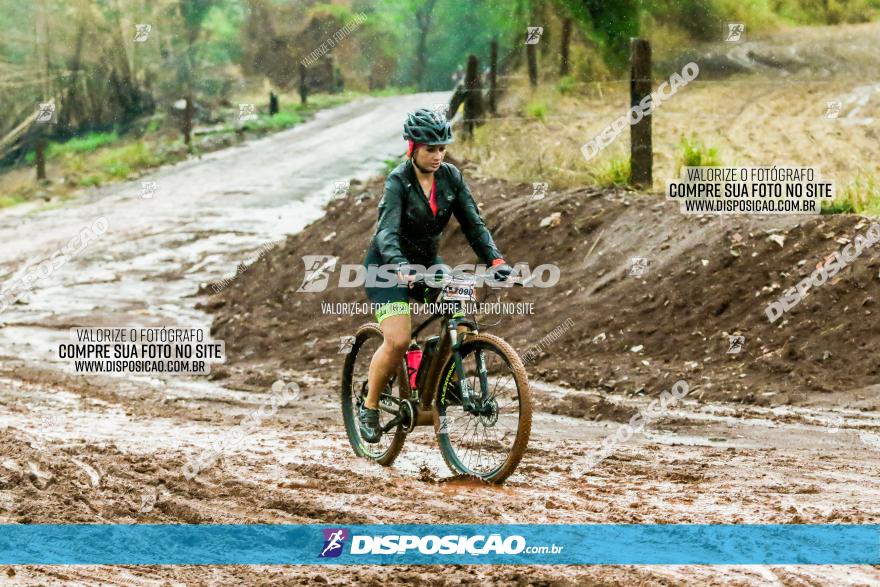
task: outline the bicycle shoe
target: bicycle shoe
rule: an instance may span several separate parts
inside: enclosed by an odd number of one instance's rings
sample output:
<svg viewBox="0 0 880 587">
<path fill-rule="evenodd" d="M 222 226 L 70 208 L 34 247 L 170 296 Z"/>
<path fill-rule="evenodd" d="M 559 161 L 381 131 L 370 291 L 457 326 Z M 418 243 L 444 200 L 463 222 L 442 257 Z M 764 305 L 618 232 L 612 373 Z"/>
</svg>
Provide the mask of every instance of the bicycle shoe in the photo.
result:
<svg viewBox="0 0 880 587">
<path fill-rule="evenodd" d="M 371 409 L 361 406 L 359 413 L 359 429 L 361 437 L 368 443 L 378 443 L 381 437 L 381 432 L 379 418 L 379 411 L 376 409 Z"/>
</svg>

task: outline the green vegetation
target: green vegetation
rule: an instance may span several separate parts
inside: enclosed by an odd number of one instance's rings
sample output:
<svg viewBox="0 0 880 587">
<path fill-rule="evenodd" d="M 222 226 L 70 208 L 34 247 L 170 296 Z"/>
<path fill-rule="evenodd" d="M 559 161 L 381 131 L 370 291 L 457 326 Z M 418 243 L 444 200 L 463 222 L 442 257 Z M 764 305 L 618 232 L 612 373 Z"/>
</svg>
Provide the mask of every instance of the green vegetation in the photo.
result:
<svg viewBox="0 0 880 587">
<path fill-rule="evenodd" d="M 47 150 L 47 157 L 51 158 L 57 156 L 69 153 L 86 153 L 94 151 L 100 147 L 119 140 L 119 137 L 116 131 L 104 133 L 90 133 L 83 137 L 74 138 L 64 143 L 54 143 L 50 144 Z"/>
<path fill-rule="evenodd" d="M 418 92 L 418 88 L 412 84 L 408 86 L 401 86 L 397 87 L 393 86 L 379 89 L 372 90 L 368 93 L 372 96 L 380 97 L 393 96 L 410 93 L 414 93 Z"/>
<path fill-rule="evenodd" d="M 116 131 L 105 133 L 90 133 L 83 137 L 75 137 L 63 143 L 58 143 L 50 142 L 46 150 L 46 158 L 50 159 L 69 154 L 88 153 L 92 152 L 105 145 L 118 141 L 119 137 Z M 26 162 L 29 164 L 34 164 L 36 157 L 35 153 L 32 149 L 26 156 Z"/>
<path fill-rule="evenodd" d="M 401 159 L 386 159 L 384 162 L 384 166 L 383 175 L 387 176 L 389 174 L 401 163 Z"/>
<path fill-rule="evenodd" d="M 876 19 L 880 10 L 880 3 L 876 0 L 775 0 L 771 3 L 773 12 L 777 14 L 781 20 L 796 24 L 835 25 L 833 24 L 866 22 Z"/>
<path fill-rule="evenodd" d="M 108 149 L 102 152 L 97 159 L 98 168 L 110 177 L 125 178 L 135 171 L 159 165 L 161 161 L 144 142 L 135 142 L 124 146 Z"/>
<path fill-rule="evenodd" d="M 26 198 L 20 196 L 14 195 L 9 196 L 5 195 L 0 195 L 0 208 L 4 208 L 14 206 L 27 201 Z"/>
<path fill-rule="evenodd" d="M 526 105 L 526 112 L 527 116 L 543 121 L 548 112 L 548 107 L 545 102 L 539 101 L 533 101 Z"/>
<path fill-rule="evenodd" d="M 604 165 L 595 171 L 595 182 L 604 187 L 618 187 L 627 185 L 629 183 L 631 170 L 630 165 L 630 159 L 627 157 L 613 157 Z"/>
<path fill-rule="evenodd" d="M 291 127 L 303 120 L 301 116 L 296 112 L 290 111 L 282 111 L 272 116 L 264 115 L 260 115 L 257 120 L 245 122 L 245 128 L 252 130 L 270 130 L 274 131 L 281 130 Z"/>
<path fill-rule="evenodd" d="M 679 146 L 681 150 L 680 163 L 678 167 L 680 172 L 681 167 L 718 166 L 722 165 L 721 160 L 716 147 L 708 147 L 701 142 L 693 133 L 690 138 L 682 136 Z"/>
<path fill-rule="evenodd" d="M 851 203 L 847 202 L 833 202 L 830 204 L 824 204 L 821 209 L 821 214 L 848 214 L 856 212 Z"/>
<path fill-rule="evenodd" d="M 64 198 L 71 187 L 97 187 L 114 181 L 127 179 L 149 169 L 185 158 L 187 154 L 181 143 L 181 134 L 178 128 L 162 128 L 163 115 L 155 115 L 144 124 L 142 132 L 123 136 L 116 131 L 94 132 L 62 142 L 49 142 L 46 152 L 50 179 L 56 180 L 41 188 Z M 292 95 L 280 95 L 281 112 L 271 117 L 263 110 L 255 121 L 249 121 L 243 126 L 248 133 L 257 135 L 289 128 L 304 121 L 314 112 L 347 102 L 364 94 L 357 92 L 344 92 L 337 94 L 313 94 L 304 106 Z M 0 174 L 0 188 L 9 194 L 0 199 L 0 208 L 28 201 L 39 188 L 36 184 L 11 182 L 5 186 Z M 204 130 L 193 138 L 193 153 L 202 152 L 204 139 L 226 134 L 231 136 L 236 130 L 232 123 L 209 130 Z M 234 105 L 223 112 L 222 117 L 233 120 L 238 110 L 237 104 L 255 101 L 249 96 L 244 99 L 231 101 Z M 30 150 L 25 159 L 27 164 L 33 165 L 36 154 Z M 64 183 L 57 180 L 66 177 Z"/>
<path fill-rule="evenodd" d="M 101 176 L 99 175 L 93 174 L 82 178 L 78 180 L 77 185 L 84 187 L 96 187 L 102 185 Z"/>
<path fill-rule="evenodd" d="M 562 95 L 566 95 L 570 94 L 574 91 L 575 85 L 575 79 L 569 75 L 560 78 L 556 86 L 556 90 Z"/>
<path fill-rule="evenodd" d="M 825 204 L 822 209 L 822 214 L 855 213 L 876 216 L 880 216 L 880 184 L 874 176 L 860 173 L 849 183 L 843 189 L 829 204 Z"/>
<path fill-rule="evenodd" d="M 605 62 L 614 69 L 622 70 L 627 66 L 630 38 L 640 36 L 641 29 L 641 15 L 643 10 L 651 10 L 652 3 L 647 2 L 643 3 L 638 0 L 617 0 L 610 2 L 603 0 L 560 0 L 560 4 L 566 8 L 585 36 L 596 44 Z"/>
<path fill-rule="evenodd" d="M 541 24 L 544 33 L 537 48 L 541 87 L 517 104 L 519 129 L 491 127 L 499 136 L 480 135 L 471 143 L 484 154 L 460 150 L 526 180 L 549 173 L 562 184 L 575 185 L 597 175 L 606 185 L 619 185 L 629 173 L 619 158 L 584 163 L 578 152 L 583 127 L 561 137 L 557 115 L 573 111 L 583 99 L 605 100 L 620 88 L 609 81 L 627 77 L 631 36 L 651 39 L 655 57 L 695 48 L 697 42 L 720 40 L 726 22 L 744 22 L 747 36 L 788 25 L 864 22 L 880 17 L 880 0 L 483 0 L 474 3 L 451 0 L 182 0 L 176 3 L 137 3 L 125 7 L 124 19 L 115 3 L 97 0 L 12 3 L 0 23 L 0 61 L 5 69 L 0 99 L 8 116 L 0 121 L 0 138 L 18 126 L 41 100 L 56 98 L 55 124 L 48 127 L 47 169 L 51 184 L 38 188 L 52 193 L 74 186 L 99 185 L 187 155 L 180 145 L 180 113 L 171 106 L 188 94 L 196 100 L 193 151 L 215 149 L 231 142 L 237 103 L 258 103 L 258 118 L 243 125 L 247 132 L 259 134 L 290 128 L 317 110 L 367 95 L 380 96 L 427 90 L 451 90 L 470 53 L 477 56 L 481 73 L 487 66 L 491 41 L 497 39 L 502 88 L 512 96 L 523 86 L 525 26 Z M 32 134 L 13 140 L 0 155 L 16 177 L 0 183 L 6 202 L 37 192 L 31 175 L 24 181 L 21 167 L 34 164 Z M 664 152 L 680 155 L 663 162 L 669 165 L 720 165 L 718 150 L 691 137 L 674 146 L 675 132 Z M 875 208 L 876 186 L 856 184 L 827 210 Z M 572 24 L 568 74 L 559 77 L 560 41 L 564 22 Z M 308 104 L 299 105 L 299 68 L 307 60 Z M 148 39 L 136 43 L 130 23 L 152 23 Z M 271 117 L 265 112 L 269 89 L 279 95 L 281 112 Z M 570 126 L 588 125 L 581 111 Z"/>
</svg>

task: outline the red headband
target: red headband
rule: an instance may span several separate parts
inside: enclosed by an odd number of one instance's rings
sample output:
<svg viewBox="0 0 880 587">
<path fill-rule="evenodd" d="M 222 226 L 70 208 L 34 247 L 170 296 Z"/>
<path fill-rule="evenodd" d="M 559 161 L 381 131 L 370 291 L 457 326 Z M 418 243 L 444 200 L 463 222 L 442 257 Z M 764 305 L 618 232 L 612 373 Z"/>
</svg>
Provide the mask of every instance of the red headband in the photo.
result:
<svg viewBox="0 0 880 587">
<path fill-rule="evenodd" d="M 408 142 L 407 158 L 411 157 L 417 148 L 427 146 L 423 143 L 417 143 L 410 139 Z"/>
</svg>

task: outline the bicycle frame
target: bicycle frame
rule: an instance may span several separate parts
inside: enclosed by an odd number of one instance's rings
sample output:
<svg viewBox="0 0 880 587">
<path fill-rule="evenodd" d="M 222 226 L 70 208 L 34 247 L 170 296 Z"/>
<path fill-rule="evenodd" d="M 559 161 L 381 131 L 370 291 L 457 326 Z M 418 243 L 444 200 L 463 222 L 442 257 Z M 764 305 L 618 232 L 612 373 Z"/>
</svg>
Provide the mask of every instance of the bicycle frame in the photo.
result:
<svg viewBox="0 0 880 587">
<path fill-rule="evenodd" d="M 468 334 L 474 334 L 478 332 L 476 324 L 469 318 L 445 315 L 435 315 L 427 320 L 414 330 L 412 335 L 413 339 L 429 324 L 439 319 L 442 325 L 438 347 L 429 364 L 419 367 L 427 369 L 423 382 L 422 389 L 414 391 L 410 388 L 410 393 L 414 394 L 419 403 L 419 425 L 433 425 L 433 418 L 431 412 L 434 396 L 440 385 L 441 371 L 451 355 L 454 360 L 456 371 L 459 377 L 459 381 L 466 381 L 460 355 L 458 349 Z"/>
<path fill-rule="evenodd" d="M 400 407 L 411 402 L 414 422 L 410 430 L 416 426 L 434 426 L 432 402 L 441 383 L 442 369 L 452 355 L 456 374 L 461 385 L 462 403 L 469 410 L 474 404 L 473 391 L 465 374 L 461 357 L 458 350 L 468 335 L 479 333 L 476 322 L 466 317 L 460 303 L 447 301 L 453 311 L 431 316 L 412 331 L 411 338 L 415 338 L 431 323 L 440 320 L 442 325 L 438 348 L 428 365 L 421 365 L 420 369 L 427 368 L 421 389 L 413 390 L 410 386 L 409 377 L 403 377 L 400 383 L 409 394 L 410 398 L 400 398 L 383 394 L 382 398 L 398 404 L 397 411 L 384 406 L 380 398 L 380 409 L 396 416 L 381 429 L 386 433 L 405 420 Z M 477 369 L 483 395 L 488 391 L 487 368 L 483 362 L 483 356 L 481 352 L 476 355 Z M 399 367 L 400 372 L 407 373 L 406 360 L 404 356 Z M 515 282 L 510 285 L 523 285 Z"/>
</svg>

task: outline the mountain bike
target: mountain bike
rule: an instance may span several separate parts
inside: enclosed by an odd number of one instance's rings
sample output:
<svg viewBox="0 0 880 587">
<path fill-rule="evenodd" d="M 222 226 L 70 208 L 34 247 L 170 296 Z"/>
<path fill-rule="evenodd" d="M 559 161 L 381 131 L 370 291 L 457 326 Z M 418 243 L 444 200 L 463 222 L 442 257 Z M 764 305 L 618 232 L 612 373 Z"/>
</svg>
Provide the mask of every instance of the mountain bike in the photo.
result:
<svg viewBox="0 0 880 587">
<path fill-rule="evenodd" d="M 407 435 L 417 426 L 433 426 L 444 461 L 454 473 L 475 476 L 491 483 L 501 483 L 514 472 L 525 451 L 531 431 L 532 406 L 527 375 L 521 359 L 511 346 L 498 336 L 479 332 L 477 323 L 468 312 L 468 305 L 476 301 L 474 290 L 479 279 L 495 279 L 491 274 L 451 274 L 438 286 L 436 274 L 415 274 L 415 282 L 434 287 L 437 292 L 433 308 L 438 310 L 413 330 L 412 341 L 417 345 L 421 340 L 422 358 L 412 384 L 413 374 L 408 371 L 405 357 L 381 394 L 379 404 L 382 437 L 378 443 L 369 444 L 360 436 L 357 414 L 367 395 L 369 363 L 384 337 L 377 323 L 367 323 L 358 328 L 343 367 L 341 401 L 346 432 L 355 454 L 386 466 L 391 465 L 400 453 Z M 440 335 L 421 338 L 428 326 L 440 322 Z M 523 282 L 512 277 L 506 284 L 522 287 Z"/>
</svg>

